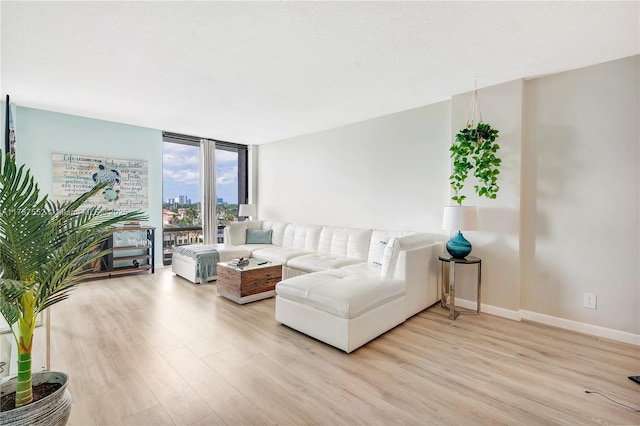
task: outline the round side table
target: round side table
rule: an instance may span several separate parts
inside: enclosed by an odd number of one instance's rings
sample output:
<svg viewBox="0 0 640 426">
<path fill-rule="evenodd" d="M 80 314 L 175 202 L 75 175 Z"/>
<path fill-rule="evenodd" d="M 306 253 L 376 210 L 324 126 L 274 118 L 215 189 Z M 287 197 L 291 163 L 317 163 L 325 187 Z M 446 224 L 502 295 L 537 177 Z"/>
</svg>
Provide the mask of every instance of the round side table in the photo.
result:
<svg viewBox="0 0 640 426">
<path fill-rule="evenodd" d="M 444 308 L 449 310 L 449 319 L 454 320 L 460 314 L 480 314 L 481 300 L 481 259 L 473 256 L 468 256 L 464 258 L 456 258 L 448 254 L 444 254 L 439 256 L 441 263 L 441 306 Z M 470 265 L 473 264 L 477 265 L 477 307 L 476 312 L 470 311 L 456 311 L 455 306 L 455 291 L 456 287 L 455 278 L 455 268 L 456 264 Z M 445 283 L 445 264 L 449 262 L 449 293 L 450 299 L 448 306 L 446 302 Z"/>
</svg>

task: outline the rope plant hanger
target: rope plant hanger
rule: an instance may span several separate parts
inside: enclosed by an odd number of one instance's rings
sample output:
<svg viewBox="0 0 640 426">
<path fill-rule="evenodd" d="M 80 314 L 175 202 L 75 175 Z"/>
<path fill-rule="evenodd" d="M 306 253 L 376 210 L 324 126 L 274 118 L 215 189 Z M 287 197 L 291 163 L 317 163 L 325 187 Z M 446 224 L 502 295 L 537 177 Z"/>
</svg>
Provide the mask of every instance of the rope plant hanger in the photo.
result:
<svg viewBox="0 0 640 426">
<path fill-rule="evenodd" d="M 484 196 L 490 199 L 495 199 L 499 190 L 497 183 L 501 161 L 496 154 L 500 147 L 495 141 L 498 137 L 498 130 L 494 129 L 483 121 L 478 100 L 477 82 L 476 78 L 466 126 L 457 133 L 450 149 L 452 161 L 452 173 L 449 178 L 450 185 L 454 193 L 451 199 L 461 206 L 466 196 L 461 193 L 468 175 L 471 169 L 478 182 L 474 187 L 476 193 L 480 196 Z"/>
<path fill-rule="evenodd" d="M 482 115 L 478 99 L 477 81 L 477 77 L 475 77 L 474 82 L 474 92 L 473 92 L 470 104 L 469 111 L 467 119 L 467 128 L 473 128 L 475 119 L 478 123 L 482 123 Z"/>
</svg>

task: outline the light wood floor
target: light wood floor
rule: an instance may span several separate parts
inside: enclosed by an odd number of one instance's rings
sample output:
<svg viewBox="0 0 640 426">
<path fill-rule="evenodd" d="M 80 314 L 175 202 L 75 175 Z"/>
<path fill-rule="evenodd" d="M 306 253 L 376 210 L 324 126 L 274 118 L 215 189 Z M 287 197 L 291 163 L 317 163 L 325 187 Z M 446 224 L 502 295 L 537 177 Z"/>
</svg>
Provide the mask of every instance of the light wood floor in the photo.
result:
<svg viewBox="0 0 640 426">
<path fill-rule="evenodd" d="M 216 285 L 198 286 L 174 276 L 169 269 L 161 269 L 154 275 L 141 275 L 82 283 L 68 300 L 52 308 L 51 369 L 69 373 L 73 406 L 70 425 L 128 425 L 371 424 L 498 424 L 521 425 L 556 424 L 640 424 L 640 415 L 595 394 L 586 394 L 584 390 L 597 390 L 622 403 L 640 408 L 640 387 L 626 378 L 640 373 L 640 348 L 527 322 L 520 323 L 488 315 L 459 317 L 456 321 L 447 320 L 445 310 L 435 305 L 349 355 L 274 322 L 274 298 L 241 306 L 216 295 Z"/>
</svg>

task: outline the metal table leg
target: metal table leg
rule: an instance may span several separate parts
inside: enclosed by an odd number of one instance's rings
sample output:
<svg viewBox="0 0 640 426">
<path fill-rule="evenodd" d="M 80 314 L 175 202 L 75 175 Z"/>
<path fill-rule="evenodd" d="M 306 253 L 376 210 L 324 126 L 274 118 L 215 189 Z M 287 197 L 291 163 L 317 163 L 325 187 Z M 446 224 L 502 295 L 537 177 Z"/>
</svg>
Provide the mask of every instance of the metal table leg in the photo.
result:
<svg viewBox="0 0 640 426">
<path fill-rule="evenodd" d="M 450 267 L 449 268 L 449 289 L 450 293 L 449 314 L 449 319 L 454 320 L 460 314 L 455 309 L 455 262 L 451 261 L 453 262 L 449 262 Z"/>
</svg>

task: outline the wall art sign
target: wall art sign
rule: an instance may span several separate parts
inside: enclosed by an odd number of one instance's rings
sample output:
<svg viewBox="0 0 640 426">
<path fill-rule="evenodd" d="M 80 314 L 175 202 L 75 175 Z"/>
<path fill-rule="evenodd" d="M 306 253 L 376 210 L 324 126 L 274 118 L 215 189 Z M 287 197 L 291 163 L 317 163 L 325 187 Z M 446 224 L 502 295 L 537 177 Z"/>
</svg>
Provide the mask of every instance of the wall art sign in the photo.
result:
<svg viewBox="0 0 640 426">
<path fill-rule="evenodd" d="M 107 157 L 99 157 L 81 154 L 53 153 L 53 199 L 60 202 L 72 200 L 93 187 L 96 183 L 106 181 L 110 184 L 99 194 L 87 201 L 86 205 L 98 205 L 118 209 L 136 209 L 149 207 L 148 196 L 148 161 L 122 159 Z"/>
</svg>

